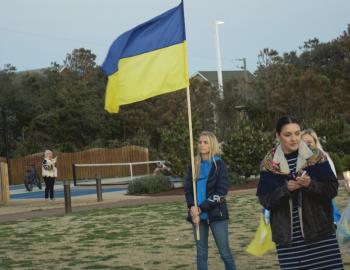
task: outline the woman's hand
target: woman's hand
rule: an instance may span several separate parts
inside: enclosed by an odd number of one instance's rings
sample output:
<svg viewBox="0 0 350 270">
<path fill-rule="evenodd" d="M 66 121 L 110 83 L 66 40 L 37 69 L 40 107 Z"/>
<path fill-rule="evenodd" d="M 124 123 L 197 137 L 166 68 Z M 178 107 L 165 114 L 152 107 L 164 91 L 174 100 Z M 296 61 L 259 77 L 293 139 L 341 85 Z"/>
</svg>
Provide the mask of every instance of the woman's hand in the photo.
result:
<svg viewBox="0 0 350 270">
<path fill-rule="evenodd" d="M 293 180 L 289 180 L 288 183 L 288 190 L 291 191 L 291 192 L 301 188 L 302 187 L 297 181 Z"/>
<path fill-rule="evenodd" d="M 190 209 L 191 216 L 199 216 L 201 212 L 201 211 L 199 207 L 192 206 Z"/>
<path fill-rule="evenodd" d="M 199 207 L 192 206 L 190 210 L 191 218 L 192 216 L 192 221 L 194 224 L 198 224 L 200 223 L 200 219 L 199 214 L 200 216 L 201 211 Z"/>
<path fill-rule="evenodd" d="M 199 215 L 195 216 L 192 216 L 192 220 L 193 224 L 198 225 L 200 223 L 200 219 Z"/>
<path fill-rule="evenodd" d="M 305 176 L 297 177 L 296 179 L 298 184 L 303 187 L 307 187 L 305 188 L 309 187 L 309 186 L 311 182 L 311 178 L 307 175 L 303 175 Z"/>
</svg>

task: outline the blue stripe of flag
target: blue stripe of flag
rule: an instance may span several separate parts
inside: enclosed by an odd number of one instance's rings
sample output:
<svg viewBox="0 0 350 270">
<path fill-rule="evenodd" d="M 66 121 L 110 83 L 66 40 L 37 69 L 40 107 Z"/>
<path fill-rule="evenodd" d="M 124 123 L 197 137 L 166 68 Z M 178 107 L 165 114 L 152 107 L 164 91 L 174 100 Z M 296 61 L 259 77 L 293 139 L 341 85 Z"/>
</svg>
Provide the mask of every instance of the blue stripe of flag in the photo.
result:
<svg viewBox="0 0 350 270">
<path fill-rule="evenodd" d="M 169 10 L 154 18 L 124 33 L 115 40 L 111 46 L 106 58 L 102 66 L 104 73 L 108 76 L 118 71 L 118 63 L 120 59 L 134 56 L 164 48 L 180 43 L 186 40 L 184 18 L 183 1 L 181 4 L 174 8 Z"/>
</svg>

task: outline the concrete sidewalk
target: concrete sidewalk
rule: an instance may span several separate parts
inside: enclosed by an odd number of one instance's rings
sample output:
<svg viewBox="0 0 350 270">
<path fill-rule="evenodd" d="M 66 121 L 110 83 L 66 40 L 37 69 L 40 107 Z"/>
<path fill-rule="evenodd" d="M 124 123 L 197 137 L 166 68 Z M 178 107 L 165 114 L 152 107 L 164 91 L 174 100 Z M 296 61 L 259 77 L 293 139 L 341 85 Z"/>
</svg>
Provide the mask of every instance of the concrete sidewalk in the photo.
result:
<svg viewBox="0 0 350 270">
<path fill-rule="evenodd" d="M 183 202 L 185 208 L 185 198 L 183 194 L 179 195 L 151 196 L 130 196 L 113 192 L 109 193 L 103 194 L 103 201 L 98 203 L 96 195 L 92 195 L 76 197 L 72 197 L 72 213 L 94 209 L 97 209 L 128 206 L 149 204 L 156 203 Z M 37 217 L 63 215 L 65 214 L 64 199 L 58 199 L 54 201 L 46 201 L 43 199 L 30 199 L 26 200 L 14 200 L 10 201 L 9 205 L 5 206 L 0 205 L 0 222 L 4 222 Z M 253 194 L 257 191 L 254 189 L 247 189 L 245 190 L 237 190 L 229 192 L 228 196 L 233 196 L 237 194 Z"/>
<path fill-rule="evenodd" d="M 97 203 L 97 202 L 72 203 L 72 212 L 75 213 L 84 211 L 88 211 L 94 209 L 103 209 L 107 208 L 128 206 L 137 205 L 149 204 L 156 203 L 179 202 L 184 201 L 184 196 L 180 195 L 173 196 L 150 197 L 144 196 L 129 196 L 119 197 L 116 201 L 116 197 L 114 200 L 109 199 L 102 202 Z M 2 207 L 0 207 L 0 222 L 6 222 L 24 219 L 28 219 L 37 217 L 58 216 L 65 215 L 64 202 L 54 201 L 54 203 L 50 202 L 45 205 L 41 204 L 40 206 L 32 204 L 30 207 L 25 207 L 20 205 L 4 206 L 5 207 L 12 207 L 11 211 L 1 212 Z"/>
</svg>

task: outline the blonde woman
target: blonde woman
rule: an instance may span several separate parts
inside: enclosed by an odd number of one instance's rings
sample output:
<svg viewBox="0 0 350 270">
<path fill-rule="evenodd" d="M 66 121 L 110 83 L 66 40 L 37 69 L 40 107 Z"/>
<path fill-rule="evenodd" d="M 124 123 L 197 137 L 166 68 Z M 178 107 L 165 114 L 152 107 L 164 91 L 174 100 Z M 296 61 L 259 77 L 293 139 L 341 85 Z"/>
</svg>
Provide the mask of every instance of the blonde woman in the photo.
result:
<svg viewBox="0 0 350 270">
<path fill-rule="evenodd" d="M 334 164 L 332 160 L 328 154 L 324 150 L 316 133 L 313 129 L 310 128 L 303 130 L 301 134 L 302 138 L 302 139 L 309 147 L 314 148 L 316 147 L 317 148 L 321 150 L 327 157 L 330 164 L 332 170 L 336 177 L 337 175 Z"/>
<path fill-rule="evenodd" d="M 55 181 L 57 177 L 57 169 L 55 165 L 56 161 L 57 161 L 57 157 L 53 158 L 53 152 L 49 150 L 45 150 L 44 155 L 44 159 L 42 162 L 42 174 L 45 184 L 45 198 L 47 201 L 50 195 L 50 200 L 54 200 L 54 187 Z"/>
<path fill-rule="evenodd" d="M 301 136 L 302 140 L 312 149 L 317 148 L 323 152 L 327 157 L 327 159 L 335 176 L 337 177 L 337 175 L 334 164 L 332 160 L 328 154 L 324 151 L 322 146 L 316 133 L 313 129 L 309 128 L 302 131 Z M 341 214 L 338 209 L 335 202 L 335 199 L 332 200 L 333 211 L 334 223 L 336 223 L 337 224 L 341 217 Z"/>
<path fill-rule="evenodd" d="M 208 270 L 208 241 L 209 227 L 213 235 L 221 257 L 224 262 L 226 270 L 231 270 L 236 269 L 234 259 L 230 249 L 228 235 L 228 212 L 226 202 L 226 197 L 229 187 L 229 183 L 226 165 L 219 156 L 220 153 L 218 141 L 215 135 L 211 132 L 204 131 L 200 134 L 198 142 L 198 153 L 195 159 L 195 168 L 194 172 L 196 181 L 197 197 L 197 209 L 194 205 L 194 201 L 192 179 L 192 168 L 189 166 L 185 180 L 184 188 L 188 209 L 188 215 L 187 220 L 193 224 L 194 234 L 196 239 L 195 227 L 199 225 L 200 237 L 198 242 L 195 238 L 197 251 L 197 270 Z"/>
</svg>

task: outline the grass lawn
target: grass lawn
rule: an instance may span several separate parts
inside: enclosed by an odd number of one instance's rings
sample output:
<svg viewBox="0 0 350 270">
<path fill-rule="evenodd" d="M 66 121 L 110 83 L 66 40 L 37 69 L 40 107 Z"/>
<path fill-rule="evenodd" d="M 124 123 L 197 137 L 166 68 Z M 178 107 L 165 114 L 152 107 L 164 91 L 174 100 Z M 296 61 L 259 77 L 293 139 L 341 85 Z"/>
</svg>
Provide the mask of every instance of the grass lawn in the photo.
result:
<svg viewBox="0 0 350 270">
<path fill-rule="evenodd" d="M 161 204 L 115 208 L 99 210 L 95 210 L 57 217 L 38 218 L 6 223 L 0 223 L 0 269 L 58 269 L 62 270 L 75 269 L 120 269 L 129 270 L 148 269 L 152 270 L 161 269 L 195 269 L 195 251 L 191 225 L 184 221 L 186 211 L 184 203 L 165 203 Z M 228 203 L 231 217 L 229 226 L 231 247 L 234 253 L 238 269 L 279 269 L 276 254 L 272 252 L 260 258 L 251 256 L 245 252 L 245 248 L 250 242 L 256 230 L 260 213 L 260 207 L 255 196 L 251 194 L 229 197 Z M 211 235 L 210 236 L 209 259 L 209 269 L 218 270 L 224 268 Z M 340 188 L 337 204 L 340 210 L 344 210 L 347 200 L 347 196 L 343 188 Z M 342 250 L 346 268 L 350 266 L 350 246 Z"/>
</svg>

